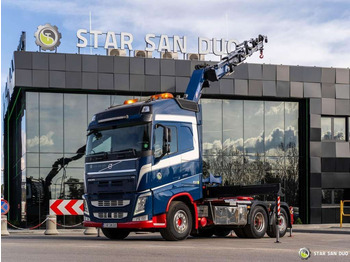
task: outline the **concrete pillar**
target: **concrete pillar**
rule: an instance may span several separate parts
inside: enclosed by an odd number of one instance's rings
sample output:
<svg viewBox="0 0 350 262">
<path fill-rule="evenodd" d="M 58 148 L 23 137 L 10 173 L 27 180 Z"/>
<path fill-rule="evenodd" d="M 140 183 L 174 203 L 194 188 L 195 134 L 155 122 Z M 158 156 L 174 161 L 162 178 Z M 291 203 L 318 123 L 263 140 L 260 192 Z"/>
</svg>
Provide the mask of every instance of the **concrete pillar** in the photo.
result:
<svg viewBox="0 0 350 262">
<path fill-rule="evenodd" d="M 7 215 L 1 215 L 1 236 L 8 236 L 9 234 L 9 233 L 7 229 Z"/>
<path fill-rule="evenodd" d="M 94 227 L 87 227 L 84 232 L 84 235 L 97 235 L 97 229 Z"/>
<path fill-rule="evenodd" d="M 58 230 L 57 232 L 56 215 L 48 215 L 47 218 L 48 218 L 46 222 L 46 231 L 43 233 L 46 235 L 55 235 L 59 234 Z"/>
</svg>

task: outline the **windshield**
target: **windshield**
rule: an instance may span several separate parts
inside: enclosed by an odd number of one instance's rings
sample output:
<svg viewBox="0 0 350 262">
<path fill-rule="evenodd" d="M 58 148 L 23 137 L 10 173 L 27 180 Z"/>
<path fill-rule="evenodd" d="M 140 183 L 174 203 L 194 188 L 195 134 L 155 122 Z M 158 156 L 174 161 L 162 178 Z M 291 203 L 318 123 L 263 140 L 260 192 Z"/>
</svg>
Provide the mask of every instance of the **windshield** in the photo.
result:
<svg viewBox="0 0 350 262">
<path fill-rule="evenodd" d="M 93 155 L 102 153 L 113 154 L 122 154 L 129 153 L 135 156 L 140 156 L 141 152 L 149 150 L 150 144 L 150 124 L 143 124 L 139 125 L 103 130 L 98 130 L 94 131 L 88 136 L 87 140 L 86 155 Z"/>
</svg>

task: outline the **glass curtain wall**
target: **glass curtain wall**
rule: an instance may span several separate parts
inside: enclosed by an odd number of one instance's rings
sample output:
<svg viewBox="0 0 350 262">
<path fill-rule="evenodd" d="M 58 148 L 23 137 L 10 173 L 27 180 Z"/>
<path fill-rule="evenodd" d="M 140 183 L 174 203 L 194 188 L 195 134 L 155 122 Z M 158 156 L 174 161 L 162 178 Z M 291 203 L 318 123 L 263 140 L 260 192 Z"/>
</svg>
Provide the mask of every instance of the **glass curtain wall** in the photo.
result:
<svg viewBox="0 0 350 262">
<path fill-rule="evenodd" d="M 298 132 L 298 122 L 299 110 L 297 102 L 251 101 L 235 100 L 201 99 L 203 114 L 203 172 L 206 177 L 209 173 L 222 176 L 224 185 L 243 185 L 280 182 L 286 191 L 286 199 L 289 203 L 298 206 L 299 163 Z"/>
</svg>

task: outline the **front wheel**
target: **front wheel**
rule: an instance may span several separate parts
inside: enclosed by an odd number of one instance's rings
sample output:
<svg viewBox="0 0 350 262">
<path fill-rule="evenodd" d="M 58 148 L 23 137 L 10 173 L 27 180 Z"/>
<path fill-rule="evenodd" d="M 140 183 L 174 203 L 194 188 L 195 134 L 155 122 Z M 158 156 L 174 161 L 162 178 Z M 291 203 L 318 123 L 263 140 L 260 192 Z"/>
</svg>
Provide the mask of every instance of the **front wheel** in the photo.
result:
<svg viewBox="0 0 350 262">
<path fill-rule="evenodd" d="M 268 221 L 266 212 L 264 208 L 260 206 L 255 206 L 255 208 L 250 212 L 252 212 L 250 218 L 250 223 L 245 226 L 243 230 L 244 230 L 245 235 L 249 238 L 261 238 L 265 235 L 267 228 Z"/>
<path fill-rule="evenodd" d="M 108 228 L 102 228 L 102 231 L 105 236 L 110 239 L 115 240 L 121 240 L 125 238 L 129 235 L 130 231 L 122 229 Z"/>
<path fill-rule="evenodd" d="M 184 203 L 180 201 L 173 201 L 170 205 L 169 210 L 167 214 L 167 225 L 165 229 L 161 229 L 160 233 L 165 240 L 173 241 L 182 240 L 186 239 L 190 233 L 192 229 L 192 216 L 189 207 Z"/>
</svg>

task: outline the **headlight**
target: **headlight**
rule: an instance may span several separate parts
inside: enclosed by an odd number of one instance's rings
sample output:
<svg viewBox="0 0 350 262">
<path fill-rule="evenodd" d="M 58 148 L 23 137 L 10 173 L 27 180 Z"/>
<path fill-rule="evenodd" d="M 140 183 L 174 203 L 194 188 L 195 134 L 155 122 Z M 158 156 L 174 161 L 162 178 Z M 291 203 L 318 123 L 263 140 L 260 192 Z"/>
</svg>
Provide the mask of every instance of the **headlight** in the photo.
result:
<svg viewBox="0 0 350 262">
<path fill-rule="evenodd" d="M 152 194 L 151 193 L 147 193 L 147 194 L 140 195 L 137 200 L 135 208 L 134 215 L 135 215 L 145 212 L 145 209 L 148 197 Z"/>
</svg>

